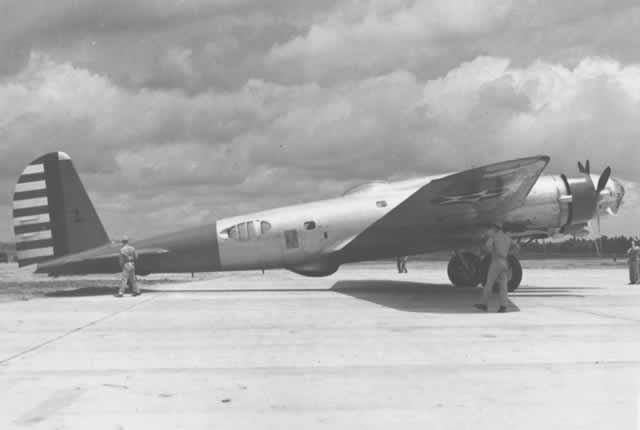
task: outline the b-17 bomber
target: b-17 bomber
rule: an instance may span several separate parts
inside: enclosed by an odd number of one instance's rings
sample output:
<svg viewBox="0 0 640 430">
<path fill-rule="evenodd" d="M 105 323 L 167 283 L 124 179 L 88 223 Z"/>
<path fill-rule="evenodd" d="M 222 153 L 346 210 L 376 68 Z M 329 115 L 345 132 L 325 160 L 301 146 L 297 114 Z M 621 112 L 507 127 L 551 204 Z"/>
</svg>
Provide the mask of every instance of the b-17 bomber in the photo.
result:
<svg viewBox="0 0 640 430">
<path fill-rule="evenodd" d="M 607 166 L 599 176 L 591 173 L 589 163 L 580 163 L 577 177 L 542 174 L 550 159 L 542 155 L 500 162 L 453 173 L 393 182 L 374 182 L 356 187 L 334 198 L 218 219 L 205 225 L 132 242 L 138 253 L 137 274 L 250 270 L 284 268 L 304 276 L 327 276 L 335 273 L 341 264 L 450 250 L 452 254 L 447 269 L 451 282 L 458 287 L 474 286 L 483 282 L 489 262 L 480 250 L 489 225 L 499 222 L 510 236 L 519 241 L 588 233 L 591 222 L 617 213 L 623 201 L 624 189 Z M 52 152 L 37 158 L 25 168 L 18 180 L 13 198 L 13 218 L 19 266 L 34 266 L 36 272 L 54 276 L 119 272 L 119 244 L 111 241 L 68 155 L 63 152 Z M 517 288 L 522 278 L 522 268 L 516 256 L 509 256 L 509 290 Z"/>
</svg>

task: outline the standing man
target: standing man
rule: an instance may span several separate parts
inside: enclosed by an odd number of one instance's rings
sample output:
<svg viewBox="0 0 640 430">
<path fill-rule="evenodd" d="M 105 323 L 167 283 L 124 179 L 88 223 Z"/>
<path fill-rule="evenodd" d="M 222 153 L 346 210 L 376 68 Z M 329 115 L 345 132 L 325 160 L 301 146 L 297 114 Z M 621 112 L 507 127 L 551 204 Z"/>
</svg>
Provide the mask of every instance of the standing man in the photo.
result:
<svg viewBox="0 0 640 430">
<path fill-rule="evenodd" d="M 636 240 L 632 240 L 631 246 L 627 252 L 629 271 L 630 285 L 640 283 L 640 241 Z"/>
<path fill-rule="evenodd" d="M 398 273 L 408 273 L 406 266 L 406 263 L 408 259 L 408 257 L 404 256 L 400 257 L 397 257 L 396 261 L 397 265 Z"/>
<path fill-rule="evenodd" d="M 406 266 L 407 260 L 408 262 L 408 258 L 407 256 L 403 256 L 401 257 L 402 267 L 402 273 L 408 273 L 408 271 Z"/>
<path fill-rule="evenodd" d="M 499 287 L 499 301 L 500 303 L 498 311 L 500 313 L 506 312 L 508 303 L 508 262 L 507 258 L 510 253 L 517 252 L 518 246 L 507 234 L 502 231 L 502 225 L 499 223 L 495 223 L 490 226 L 489 235 L 485 245 L 487 250 L 491 256 L 491 261 L 486 282 L 484 286 L 481 302 L 473 307 L 483 311 L 488 311 L 488 301 L 494 285 L 497 283 Z"/>
<path fill-rule="evenodd" d="M 119 254 L 119 260 L 122 270 L 121 285 L 117 295 L 117 297 L 122 297 L 129 283 L 130 283 L 133 291 L 133 295 L 137 296 L 141 294 L 137 283 L 135 272 L 135 263 L 137 260 L 137 253 L 134 247 L 129 244 L 128 236 L 124 236 L 122 240 L 122 247 Z"/>
</svg>

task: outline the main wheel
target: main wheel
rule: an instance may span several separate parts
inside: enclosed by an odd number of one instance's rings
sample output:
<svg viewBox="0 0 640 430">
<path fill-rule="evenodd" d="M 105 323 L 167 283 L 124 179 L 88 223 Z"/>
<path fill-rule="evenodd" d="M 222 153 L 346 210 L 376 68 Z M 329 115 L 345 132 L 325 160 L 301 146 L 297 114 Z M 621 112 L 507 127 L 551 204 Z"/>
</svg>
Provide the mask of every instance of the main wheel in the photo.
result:
<svg viewBox="0 0 640 430">
<path fill-rule="evenodd" d="M 481 279 L 480 260 L 475 254 L 468 253 L 463 253 L 462 258 L 457 254 L 452 257 L 448 264 L 447 271 L 450 280 L 455 287 L 474 287 L 478 285 Z"/>
<path fill-rule="evenodd" d="M 508 258 L 509 271 L 508 290 L 510 292 L 515 291 L 519 287 L 522 280 L 523 270 L 521 264 L 517 258 L 513 255 L 509 255 Z"/>
<path fill-rule="evenodd" d="M 509 268 L 508 271 L 508 291 L 513 292 L 519 287 L 522 280 L 523 270 L 520 261 L 514 256 L 510 254 L 507 258 Z M 491 261 L 491 256 L 487 255 L 480 263 L 481 280 L 483 285 L 486 283 L 489 268 Z M 497 286 L 494 286 L 494 291 L 497 291 Z"/>
</svg>

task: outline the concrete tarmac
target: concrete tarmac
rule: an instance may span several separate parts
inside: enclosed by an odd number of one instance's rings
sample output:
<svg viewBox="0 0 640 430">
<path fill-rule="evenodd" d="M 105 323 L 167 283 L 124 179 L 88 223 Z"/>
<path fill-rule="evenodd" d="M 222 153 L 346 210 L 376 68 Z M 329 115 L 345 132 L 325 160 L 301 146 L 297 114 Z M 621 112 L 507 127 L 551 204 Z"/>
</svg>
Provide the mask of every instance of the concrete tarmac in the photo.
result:
<svg viewBox="0 0 640 430">
<path fill-rule="evenodd" d="M 522 286 L 511 298 L 510 313 L 497 314 L 495 300 L 486 314 L 470 308 L 480 296 L 480 289 L 455 289 L 447 284 L 444 263 L 409 263 L 409 275 L 394 274 L 394 263 L 383 264 L 351 265 L 328 278 L 308 279 L 284 271 L 216 274 L 203 281 L 147 285 L 142 296 L 116 299 L 98 287 L 52 292 L 46 297 L 0 303 L 0 429 L 410 429 L 640 429 L 640 286 L 628 286 L 625 272 L 619 268 L 529 268 Z"/>
</svg>

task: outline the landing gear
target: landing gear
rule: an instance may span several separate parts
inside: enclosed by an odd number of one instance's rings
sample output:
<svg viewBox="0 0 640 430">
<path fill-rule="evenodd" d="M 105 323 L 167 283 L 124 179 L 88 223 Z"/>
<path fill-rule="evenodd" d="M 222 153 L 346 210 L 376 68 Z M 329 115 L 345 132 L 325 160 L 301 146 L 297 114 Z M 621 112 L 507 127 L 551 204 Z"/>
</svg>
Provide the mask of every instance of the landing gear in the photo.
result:
<svg viewBox="0 0 640 430">
<path fill-rule="evenodd" d="M 457 253 L 450 260 L 447 268 L 447 272 L 450 280 L 455 287 L 474 287 L 478 285 L 484 285 L 487 278 L 491 257 L 487 256 L 482 259 L 474 254 L 469 252 Z M 522 280 L 523 269 L 519 261 L 514 255 L 509 255 L 507 260 L 509 265 L 508 280 L 508 290 L 511 292 L 516 290 L 519 286 Z"/>
<path fill-rule="evenodd" d="M 508 291 L 513 292 L 519 287 L 522 280 L 523 270 L 520 261 L 514 256 L 510 254 L 507 258 L 509 268 L 508 273 Z M 483 286 L 486 281 L 491 260 L 491 256 L 487 255 L 481 262 L 481 281 Z M 497 291 L 497 286 L 494 286 L 494 291 Z"/>
<path fill-rule="evenodd" d="M 462 253 L 456 253 L 451 259 L 448 265 L 447 272 L 450 280 L 455 287 L 476 287 L 482 280 L 481 259 L 473 253 L 467 252 Z"/>
</svg>

